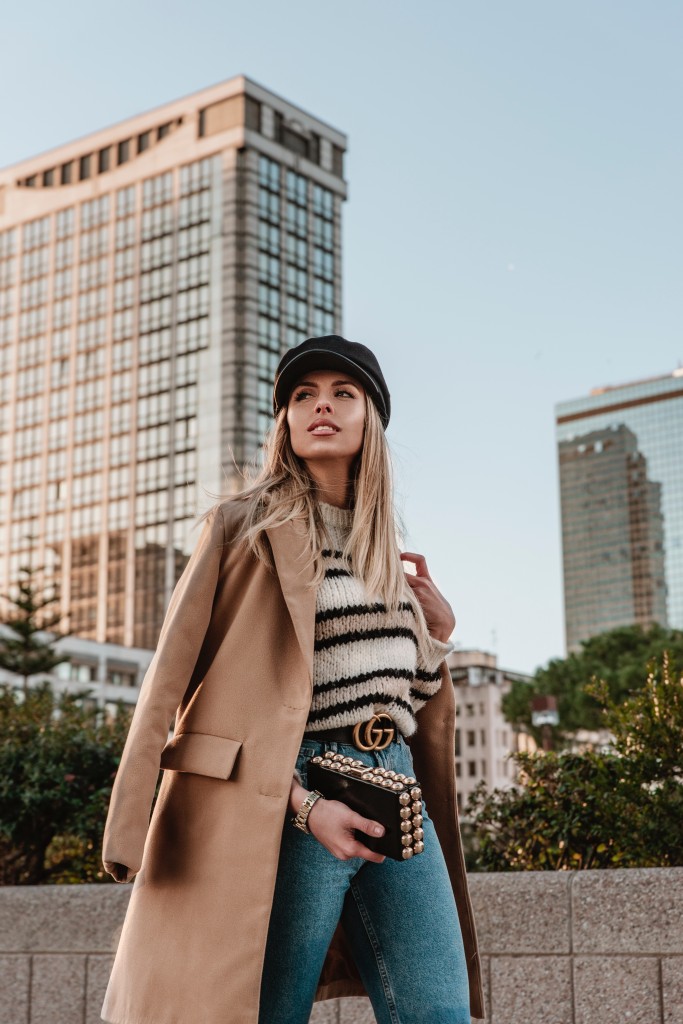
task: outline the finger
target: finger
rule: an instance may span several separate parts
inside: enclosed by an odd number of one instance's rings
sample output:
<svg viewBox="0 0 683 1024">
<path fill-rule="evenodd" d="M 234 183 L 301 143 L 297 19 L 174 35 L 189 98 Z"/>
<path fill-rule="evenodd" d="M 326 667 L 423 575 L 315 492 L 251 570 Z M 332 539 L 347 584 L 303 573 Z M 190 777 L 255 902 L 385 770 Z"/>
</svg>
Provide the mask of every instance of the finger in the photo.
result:
<svg viewBox="0 0 683 1024">
<path fill-rule="evenodd" d="M 401 552 L 400 557 L 402 560 L 412 562 L 415 566 L 417 576 L 431 579 L 428 569 L 425 556 L 417 553 L 409 552 Z"/>
<path fill-rule="evenodd" d="M 376 837 L 381 837 L 385 832 L 384 826 L 380 823 L 373 820 L 367 819 L 355 813 L 351 822 L 351 827 L 368 835 Z"/>
<path fill-rule="evenodd" d="M 366 847 L 361 842 L 355 842 L 351 856 L 360 857 L 366 860 L 376 863 L 383 863 L 387 856 L 373 851 Z"/>
</svg>

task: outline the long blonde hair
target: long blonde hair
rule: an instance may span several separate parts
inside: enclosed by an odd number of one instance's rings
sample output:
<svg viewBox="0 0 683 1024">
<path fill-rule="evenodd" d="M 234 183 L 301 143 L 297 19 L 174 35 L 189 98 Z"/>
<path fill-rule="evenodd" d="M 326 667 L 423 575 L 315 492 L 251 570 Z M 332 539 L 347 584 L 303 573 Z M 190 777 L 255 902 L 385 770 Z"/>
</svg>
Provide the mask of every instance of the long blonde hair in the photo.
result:
<svg viewBox="0 0 683 1024">
<path fill-rule="evenodd" d="M 406 581 L 398 540 L 400 525 L 394 510 L 392 463 L 388 444 L 377 408 L 367 395 L 363 446 L 352 468 L 352 488 L 353 524 L 342 555 L 349 558 L 354 572 L 364 582 L 369 600 L 382 601 L 388 609 L 396 609 L 401 603 L 408 602 L 415 611 L 421 632 L 427 631 L 420 605 Z M 318 586 L 324 574 L 321 552 L 329 538 L 319 509 L 316 484 L 305 464 L 293 451 L 287 420 L 287 408 L 279 410 L 273 426 L 266 436 L 262 448 L 262 461 L 255 459 L 250 468 L 251 481 L 243 491 L 230 499 L 245 505 L 245 514 L 234 540 L 243 542 L 264 564 L 272 566 L 271 551 L 264 531 L 300 517 L 307 525 L 307 537 L 311 560 L 314 564 L 313 585 Z M 201 518 L 212 513 L 210 508 Z"/>
</svg>

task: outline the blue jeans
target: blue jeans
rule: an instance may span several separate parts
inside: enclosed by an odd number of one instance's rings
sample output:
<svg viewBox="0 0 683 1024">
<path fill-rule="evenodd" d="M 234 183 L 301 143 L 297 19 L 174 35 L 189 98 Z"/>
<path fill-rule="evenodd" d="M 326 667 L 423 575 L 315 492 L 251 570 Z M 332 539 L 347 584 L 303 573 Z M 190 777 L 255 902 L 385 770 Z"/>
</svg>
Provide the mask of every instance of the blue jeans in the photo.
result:
<svg viewBox="0 0 683 1024">
<path fill-rule="evenodd" d="M 294 828 L 288 811 L 284 825 L 262 977 L 259 1024 L 307 1024 L 326 953 L 340 917 L 378 1024 L 470 1024 L 468 979 L 463 944 L 454 897 L 436 832 L 426 805 L 422 808 L 425 852 L 401 863 L 387 857 L 380 865 L 357 857 L 344 861 L 337 859 L 313 836 Z M 363 752 L 350 745 L 316 741 L 304 736 L 296 766 L 307 789 L 305 761 L 327 749 L 408 775 L 414 774 L 411 752 L 404 738 L 379 752 Z"/>
</svg>

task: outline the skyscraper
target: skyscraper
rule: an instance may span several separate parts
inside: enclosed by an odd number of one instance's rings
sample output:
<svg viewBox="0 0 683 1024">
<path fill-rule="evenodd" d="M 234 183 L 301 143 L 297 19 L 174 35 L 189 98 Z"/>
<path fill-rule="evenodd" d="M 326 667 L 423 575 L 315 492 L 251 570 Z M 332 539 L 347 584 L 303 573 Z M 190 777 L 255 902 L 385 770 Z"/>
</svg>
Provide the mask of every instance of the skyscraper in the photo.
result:
<svg viewBox="0 0 683 1024">
<path fill-rule="evenodd" d="M 657 623 L 683 629 L 683 369 L 668 375 L 613 387 L 594 389 L 588 397 L 558 404 L 556 411 L 562 526 L 566 638 L 568 652 L 580 649 L 580 641 L 620 625 Z"/>
<path fill-rule="evenodd" d="M 234 486 L 233 460 L 239 466 L 254 455 L 271 420 L 271 380 L 282 350 L 310 335 L 341 330 L 341 206 L 347 192 L 342 170 L 346 136 L 248 79 L 240 76 L 0 171 L 0 592 L 12 590 L 21 565 L 31 561 L 60 579 L 64 626 L 89 639 L 153 648 L 170 594 L 197 536 L 189 529 L 197 512 Z"/>
</svg>

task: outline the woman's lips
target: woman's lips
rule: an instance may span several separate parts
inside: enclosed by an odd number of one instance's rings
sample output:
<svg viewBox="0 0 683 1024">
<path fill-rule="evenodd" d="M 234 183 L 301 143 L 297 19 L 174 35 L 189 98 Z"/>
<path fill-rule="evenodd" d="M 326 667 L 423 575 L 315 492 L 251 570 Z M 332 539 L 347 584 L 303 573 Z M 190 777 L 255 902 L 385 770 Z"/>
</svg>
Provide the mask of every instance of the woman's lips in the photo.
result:
<svg viewBox="0 0 683 1024">
<path fill-rule="evenodd" d="M 310 433 L 320 436 L 334 434 L 337 432 L 337 428 L 325 426 L 319 426 L 311 429 Z"/>
</svg>

